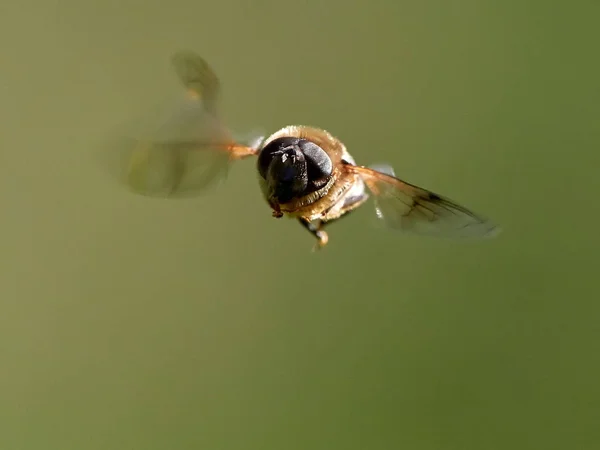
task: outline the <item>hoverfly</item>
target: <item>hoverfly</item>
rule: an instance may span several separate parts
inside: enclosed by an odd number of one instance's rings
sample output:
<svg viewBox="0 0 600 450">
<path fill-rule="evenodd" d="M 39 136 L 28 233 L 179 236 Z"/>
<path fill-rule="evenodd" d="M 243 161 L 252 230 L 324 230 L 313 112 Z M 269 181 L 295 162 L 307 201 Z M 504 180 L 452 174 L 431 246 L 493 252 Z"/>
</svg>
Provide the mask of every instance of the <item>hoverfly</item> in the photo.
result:
<svg viewBox="0 0 600 450">
<path fill-rule="evenodd" d="M 178 52 L 172 59 L 175 70 L 187 91 L 185 104 L 173 114 L 162 119 L 152 132 L 134 142 L 122 155 L 121 176 L 130 188 L 140 194 L 152 196 L 177 197 L 196 195 L 215 182 L 224 178 L 233 162 L 256 156 L 259 186 L 275 218 L 293 217 L 317 239 L 316 249 L 327 245 L 328 235 L 324 228 L 365 203 L 371 195 L 374 199 L 376 215 L 388 228 L 420 234 L 453 237 L 488 237 L 497 234 L 498 228 L 487 220 L 447 198 L 397 178 L 391 166 L 384 165 L 368 167 L 357 165 L 343 143 L 327 131 L 315 127 L 296 125 L 286 126 L 267 137 L 259 136 L 250 143 L 235 139 L 219 118 L 218 109 L 220 81 L 205 59 L 191 52 Z"/>
</svg>

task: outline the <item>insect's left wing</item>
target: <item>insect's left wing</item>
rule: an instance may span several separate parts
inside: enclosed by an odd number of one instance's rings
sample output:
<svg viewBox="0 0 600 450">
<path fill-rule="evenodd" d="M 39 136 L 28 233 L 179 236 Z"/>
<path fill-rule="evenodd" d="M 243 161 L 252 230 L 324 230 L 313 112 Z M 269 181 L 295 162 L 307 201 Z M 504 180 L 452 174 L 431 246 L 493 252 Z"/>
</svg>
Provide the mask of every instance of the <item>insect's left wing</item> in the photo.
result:
<svg viewBox="0 0 600 450">
<path fill-rule="evenodd" d="M 162 110 L 155 116 L 146 118 L 142 123 L 128 127 L 127 134 L 112 145 L 116 156 L 112 162 L 111 171 L 132 190 L 143 195 L 170 197 L 183 197 L 197 195 L 210 186 L 225 178 L 233 161 L 256 155 L 263 138 L 257 134 L 253 139 L 243 143 L 235 139 L 217 116 L 217 103 L 220 87 L 219 81 L 214 72 L 204 60 L 193 53 L 181 52 L 172 57 L 176 72 L 187 91 L 184 99 L 169 110 Z"/>
<path fill-rule="evenodd" d="M 360 166 L 346 165 L 347 169 L 357 174 L 362 178 L 374 197 L 377 216 L 390 228 L 418 234 L 460 238 L 481 238 L 495 236 L 500 230 L 496 225 L 466 208 L 446 198 L 427 190 L 405 182 L 395 177 L 393 169 L 386 165 L 381 165 L 370 168 Z"/>
</svg>

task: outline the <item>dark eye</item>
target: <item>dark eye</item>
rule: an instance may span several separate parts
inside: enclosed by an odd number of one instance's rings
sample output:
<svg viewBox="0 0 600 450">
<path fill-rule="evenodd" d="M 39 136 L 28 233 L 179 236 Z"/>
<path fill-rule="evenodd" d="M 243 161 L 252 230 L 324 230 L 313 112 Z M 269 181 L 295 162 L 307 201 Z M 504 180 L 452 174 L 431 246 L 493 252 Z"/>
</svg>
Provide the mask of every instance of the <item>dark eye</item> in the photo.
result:
<svg viewBox="0 0 600 450">
<path fill-rule="evenodd" d="M 266 179 L 266 176 L 269 166 L 273 159 L 274 154 L 284 149 L 292 146 L 299 143 L 300 139 L 292 137 L 283 137 L 274 140 L 267 144 L 261 151 L 258 158 L 257 165 L 259 173 L 263 179 Z"/>
<path fill-rule="evenodd" d="M 300 140 L 299 145 L 301 150 L 304 154 L 306 159 L 307 165 L 308 178 L 311 180 L 318 180 L 331 176 L 333 169 L 333 164 L 328 154 L 320 147 L 314 143 L 307 140 Z"/>
</svg>

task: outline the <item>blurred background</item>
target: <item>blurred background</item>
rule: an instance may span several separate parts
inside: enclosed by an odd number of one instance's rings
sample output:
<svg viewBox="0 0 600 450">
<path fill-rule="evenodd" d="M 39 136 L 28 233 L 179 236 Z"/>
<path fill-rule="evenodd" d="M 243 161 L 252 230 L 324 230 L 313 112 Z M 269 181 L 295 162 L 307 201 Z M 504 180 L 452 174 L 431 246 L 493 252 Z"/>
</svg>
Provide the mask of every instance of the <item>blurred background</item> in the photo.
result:
<svg viewBox="0 0 600 450">
<path fill-rule="evenodd" d="M 597 206 L 599 117 L 598 2 L 392 0 L 307 2 L 250 1 L 128 0 L 96 2 L 30 0 L 0 5 L 1 70 L 0 171 L 2 230 L 0 237 L 0 446 L 1 450 L 140 449 L 273 450 L 388 449 L 434 450 L 531 449 L 597 449 L 600 445 L 600 379 Z M 388 161 L 402 178 L 441 193 L 497 221 L 505 231 L 496 240 L 466 243 L 383 232 L 374 227 L 371 205 L 330 229 L 330 245 L 321 253 L 311 253 L 313 238 L 293 221 L 274 220 L 260 196 L 253 161 L 236 164 L 227 183 L 206 197 L 168 202 L 135 196 L 98 170 L 92 152 L 114 127 L 182 91 L 168 59 L 179 49 L 192 49 L 211 62 L 223 83 L 222 109 L 230 127 L 243 133 L 258 127 L 268 132 L 296 123 L 320 126 L 342 138 L 359 163 Z"/>
</svg>

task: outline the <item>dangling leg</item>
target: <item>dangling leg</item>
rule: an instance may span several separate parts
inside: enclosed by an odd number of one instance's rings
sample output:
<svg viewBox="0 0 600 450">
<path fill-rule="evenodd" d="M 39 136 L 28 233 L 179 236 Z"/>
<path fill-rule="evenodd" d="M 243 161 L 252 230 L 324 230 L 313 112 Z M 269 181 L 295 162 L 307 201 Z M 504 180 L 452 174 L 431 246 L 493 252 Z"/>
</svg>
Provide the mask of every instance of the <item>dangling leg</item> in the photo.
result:
<svg viewBox="0 0 600 450">
<path fill-rule="evenodd" d="M 303 226 L 317 238 L 318 242 L 313 251 L 324 247 L 328 242 L 328 234 L 322 229 L 327 225 L 337 221 L 344 217 L 348 216 L 350 212 L 354 211 L 354 210 L 368 199 L 368 195 L 363 192 L 358 195 L 350 197 L 344 200 L 343 208 L 333 215 L 328 218 L 326 213 L 325 215 L 325 219 L 318 219 L 311 222 L 302 217 L 298 219 Z"/>
<path fill-rule="evenodd" d="M 327 244 L 328 240 L 328 234 L 321 228 L 324 226 L 324 222 L 319 219 L 311 222 L 304 218 L 298 218 L 299 222 L 318 240 L 317 244 L 313 250 L 315 250 L 323 247 Z"/>
<path fill-rule="evenodd" d="M 298 219 L 301 224 L 312 234 L 316 237 L 318 241 L 316 246 L 313 249 L 313 251 L 323 248 L 328 242 L 328 234 L 323 228 L 328 225 L 341 219 L 348 216 L 354 209 L 345 211 L 339 216 L 326 221 L 321 219 L 318 219 L 311 222 L 303 218 Z"/>
</svg>

